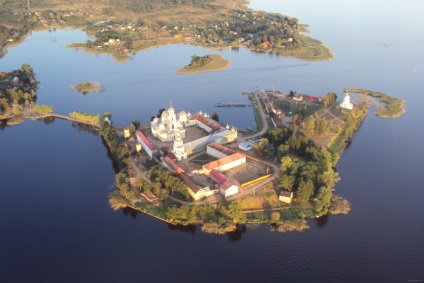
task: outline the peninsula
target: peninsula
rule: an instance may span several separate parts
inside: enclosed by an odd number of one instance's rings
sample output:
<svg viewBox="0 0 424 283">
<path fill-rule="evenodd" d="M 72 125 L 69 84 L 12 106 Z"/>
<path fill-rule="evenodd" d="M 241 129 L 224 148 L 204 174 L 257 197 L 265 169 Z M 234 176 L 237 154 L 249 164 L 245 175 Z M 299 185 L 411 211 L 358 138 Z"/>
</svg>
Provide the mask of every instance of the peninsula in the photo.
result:
<svg viewBox="0 0 424 283">
<path fill-rule="evenodd" d="M 193 74 L 209 72 L 221 70 L 225 69 L 229 67 L 231 62 L 227 60 L 220 55 L 216 54 L 213 54 L 200 57 L 196 55 L 193 55 L 190 64 L 182 68 L 177 71 L 178 74 Z"/>
<path fill-rule="evenodd" d="M 138 2 L 127 0 L 112 2 L 105 0 L 96 1 L 95 5 L 82 1 L 65 2 L 57 0 L 50 1 L 42 0 L 31 3 L 31 7 L 12 2 L 0 8 L 0 54 L 4 54 L 7 47 L 21 41 L 33 29 L 52 29 L 68 27 L 82 28 L 93 38 L 81 43 L 73 43 L 69 47 L 82 48 L 88 52 L 110 54 L 118 61 L 129 60 L 132 53 L 163 45 L 184 43 L 217 49 L 241 47 L 260 52 L 269 52 L 308 61 L 330 60 L 335 56 L 319 41 L 304 35 L 307 30 L 296 18 L 251 10 L 247 6 L 247 2 L 243 0 L 228 1 L 220 0 L 179 1 L 165 0 L 159 1 L 149 0 Z"/>
<path fill-rule="evenodd" d="M 0 73 L 0 119 L 13 125 L 17 120 L 58 117 L 100 132 L 119 171 L 116 177 L 116 189 L 109 195 L 109 203 L 113 209 L 129 207 L 153 216 L 171 224 L 188 225 L 201 224 L 204 232 L 220 234 L 235 230 L 241 225 L 257 223 L 270 223 L 270 230 L 285 231 L 300 231 L 308 228 L 306 218 L 331 214 L 348 213 L 350 206 L 347 200 L 333 194 L 335 185 L 340 179 L 334 168 L 342 152 L 368 111 L 368 100 L 356 101 L 347 92 L 340 101 L 335 93 L 329 93 L 323 97 L 317 97 L 292 91 L 288 93 L 272 90 L 261 90 L 244 94 L 248 96 L 257 121 L 257 129 L 244 131 L 219 122 L 219 113 L 208 114 L 200 112 L 193 114 L 184 111 L 176 112 L 172 105 L 159 111 L 147 125 L 134 120 L 128 127 L 112 126 L 112 114 L 107 112 L 102 115 L 93 115 L 75 111 L 66 116 L 53 113 L 53 107 L 35 104 L 37 85 L 33 70 L 28 64 L 23 64 L 20 70 Z M 398 100 L 386 95 L 384 101 Z M 381 97 L 382 93 L 371 92 Z"/>
<path fill-rule="evenodd" d="M 405 113 L 404 105 L 405 101 L 401 99 L 395 98 L 387 94 L 380 92 L 370 90 L 358 89 L 344 89 L 345 92 L 357 93 L 367 95 L 375 98 L 379 98 L 379 100 L 383 105 L 375 103 L 372 105 L 375 105 L 377 109 L 376 115 L 377 115 L 383 118 L 394 118 L 398 117 L 404 113 Z"/>
</svg>

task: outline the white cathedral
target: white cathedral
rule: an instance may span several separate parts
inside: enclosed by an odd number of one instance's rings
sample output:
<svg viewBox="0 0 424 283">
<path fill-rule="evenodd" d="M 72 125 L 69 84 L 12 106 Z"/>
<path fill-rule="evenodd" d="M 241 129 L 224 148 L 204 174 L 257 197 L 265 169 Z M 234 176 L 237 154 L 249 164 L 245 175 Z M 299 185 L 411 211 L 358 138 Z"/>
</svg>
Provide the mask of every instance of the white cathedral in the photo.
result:
<svg viewBox="0 0 424 283">
<path fill-rule="evenodd" d="M 170 101 L 170 107 L 162 112 L 160 120 L 156 117 L 152 120 L 151 125 L 151 129 L 153 136 L 159 138 L 162 142 L 169 141 L 173 141 L 178 134 L 181 138 L 185 138 L 185 131 L 184 126 L 188 123 L 188 119 L 192 114 L 182 111 L 175 115 L 175 111 L 172 105 L 172 101 Z"/>
<path fill-rule="evenodd" d="M 213 141 L 220 143 L 226 143 L 231 142 L 237 139 L 237 129 L 231 128 L 227 125 L 226 127 L 210 118 L 208 114 L 200 112 L 192 116 L 189 112 L 182 111 L 177 114 L 172 106 L 172 101 L 171 99 L 169 108 L 163 111 L 160 118 L 155 117 L 151 122 L 151 131 L 153 136 L 158 138 L 163 142 L 174 142 L 172 151 L 176 157 L 178 161 L 187 158 L 188 154 L 192 154 L 196 150 L 205 146 L 209 143 Z M 185 127 L 190 126 L 197 126 L 205 130 L 209 135 L 190 142 L 186 144 L 182 143 L 186 132 Z"/>
<path fill-rule="evenodd" d="M 351 110 L 353 109 L 353 103 L 350 102 L 350 97 L 348 93 L 346 93 L 346 94 L 343 101 L 340 105 L 340 107 Z"/>
</svg>

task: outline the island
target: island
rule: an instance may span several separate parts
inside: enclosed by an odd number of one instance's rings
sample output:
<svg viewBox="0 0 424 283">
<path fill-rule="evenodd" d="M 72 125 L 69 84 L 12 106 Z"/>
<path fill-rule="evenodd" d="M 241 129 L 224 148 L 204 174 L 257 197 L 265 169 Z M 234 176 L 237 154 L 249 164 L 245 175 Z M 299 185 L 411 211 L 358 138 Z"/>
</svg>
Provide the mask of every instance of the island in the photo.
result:
<svg viewBox="0 0 424 283">
<path fill-rule="evenodd" d="M 215 111 L 210 117 L 207 113 L 197 112 L 176 111 L 170 101 L 169 107 L 160 109 L 147 125 L 135 120 L 126 127 L 112 125 L 112 113 L 91 114 L 74 111 L 67 116 L 54 113 L 53 106 L 36 105 L 38 84 L 31 66 L 23 63 L 21 69 L 0 73 L 0 121 L 10 126 L 26 119 L 47 119 L 60 118 L 91 131 L 100 132 L 117 169 L 115 188 L 109 196 L 110 206 L 114 209 L 129 207 L 175 225 L 201 225 L 203 232 L 221 234 L 236 230 L 245 225 L 268 223 L 273 231 L 299 231 L 309 228 L 306 219 L 329 214 L 349 213 L 350 203 L 334 193 L 335 185 L 340 179 L 335 167 L 344 149 L 368 112 L 370 100 L 361 96 L 378 96 L 395 113 L 404 112 L 403 101 L 377 91 L 346 89 L 360 94 L 352 98 L 347 91 L 341 99 L 333 91 L 321 98 L 292 91 L 286 93 L 275 90 L 260 90 L 253 92 L 242 92 L 249 98 L 257 123 L 257 129 L 238 129 L 220 121 L 219 114 Z M 217 107 L 242 104 L 220 103 Z"/>
<path fill-rule="evenodd" d="M 229 67 L 231 62 L 227 60 L 220 55 L 216 54 L 213 54 L 200 57 L 196 55 L 192 56 L 190 64 L 182 68 L 177 71 L 178 74 L 194 74 L 208 72 L 216 71 L 225 69 Z"/>
<path fill-rule="evenodd" d="M 84 95 L 88 93 L 89 92 L 98 92 L 102 91 L 102 87 L 100 83 L 98 82 L 91 81 L 87 82 L 84 82 L 80 84 L 76 85 L 71 85 L 71 89 L 72 88 L 78 92 L 80 92 L 84 94 Z"/>
<path fill-rule="evenodd" d="M 74 42 L 68 47 L 82 49 L 91 53 L 103 53 L 112 55 L 116 61 L 125 61 L 131 59 L 132 54 L 151 48 L 168 44 L 188 44 L 216 49 L 236 49 L 241 47 L 260 52 L 270 52 L 283 56 L 309 61 L 320 61 L 334 58 L 332 52 L 321 42 L 305 35 L 308 31 L 307 26 L 300 23 L 297 18 L 271 13 L 255 11 L 247 7 L 248 2 L 244 0 L 227 1 L 223 0 L 176 1 L 170 0 L 149 0 L 138 2 L 126 0 L 112 2 L 105 0 L 96 1 L 96 6 L 82 1 L 62 2 L 41 0 L 32 2 L 28 6 L 17 3 L 11 3 L 0 8 L 0 57 L 6 53 L 7 47 L 20 43 L 31 30 L 44 29 L 51 30 L 68 27 L 84 29 L 91 38 L 84 42 Z"/>
</svg>

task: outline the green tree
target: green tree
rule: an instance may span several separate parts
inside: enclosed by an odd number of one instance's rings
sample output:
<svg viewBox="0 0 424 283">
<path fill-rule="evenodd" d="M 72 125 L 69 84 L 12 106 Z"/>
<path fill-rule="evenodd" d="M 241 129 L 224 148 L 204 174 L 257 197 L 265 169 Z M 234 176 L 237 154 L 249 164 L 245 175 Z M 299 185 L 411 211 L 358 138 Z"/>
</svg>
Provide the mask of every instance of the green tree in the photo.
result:
<svg viewBox="0 0 424 283">
<path fill-rule="evenodd" d="M 306 183 L 303 179 L 302 179 L 299 184 L 296 194 L 297 199 L 302 202 L 310 200 L 310 199 L 314 193 L 314 185 L 311 179 L 307 179 Z"/>
<path fill-rule="evenodd" d="M 272 212 L 270 218 L 270 222 L 273 224 L 277 223 L 280 219 L 281 218 L 281 214 L 278 212 Z"/>
<path fill-rule="evenodd" d="M 305 129 L 305 133 L 308 134 L 308 135 L 313 133 L 315 125 L 314 120 L 311 118 L 309 118 L 306 122 Z"/>
<path fill-rule="evenodd" d="M 216 121 L 219 122 L 220 118 L 219 120 L 219 114 L 217 112 L 213 112 L 211 118 Z"/>
<path fill-rule="evenodd" d="M 246 215 L 242 212 L 242 208 L 241 203 L 237 202 L 238 201 L 234 201 L 230 204 L 228 212 L 232 219 L 233 219 L 233 223 L 244 223 L 248 220 L 247 219 Z"/>
</svg>

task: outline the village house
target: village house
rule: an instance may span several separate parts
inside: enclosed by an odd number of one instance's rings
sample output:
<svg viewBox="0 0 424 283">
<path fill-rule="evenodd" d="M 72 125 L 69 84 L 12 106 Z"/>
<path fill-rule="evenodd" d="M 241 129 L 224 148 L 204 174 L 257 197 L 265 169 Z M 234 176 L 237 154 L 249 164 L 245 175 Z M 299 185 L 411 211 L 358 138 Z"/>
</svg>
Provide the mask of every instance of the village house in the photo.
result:
<svg viewBox="0 0 424 283">
<path fill-rule="evenodd" d="M 279 196 L 279 200 L 286 203 L 290 204 L 292 202 L 293 196 L 293 192 L 285 191 L 286 190 L 281 190 Z"/>
</svg>

